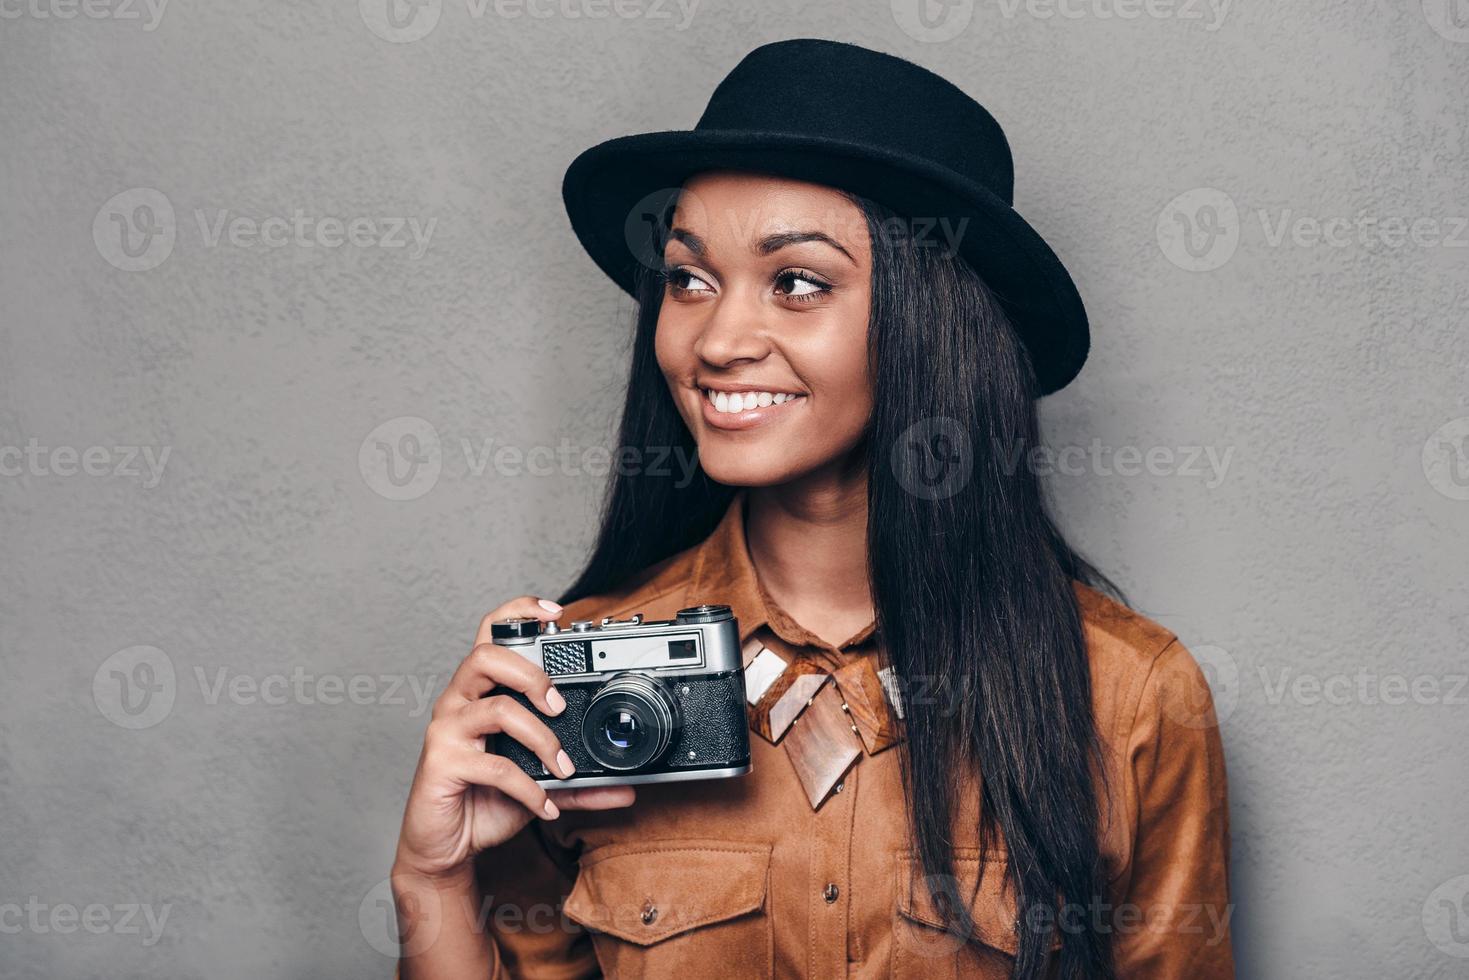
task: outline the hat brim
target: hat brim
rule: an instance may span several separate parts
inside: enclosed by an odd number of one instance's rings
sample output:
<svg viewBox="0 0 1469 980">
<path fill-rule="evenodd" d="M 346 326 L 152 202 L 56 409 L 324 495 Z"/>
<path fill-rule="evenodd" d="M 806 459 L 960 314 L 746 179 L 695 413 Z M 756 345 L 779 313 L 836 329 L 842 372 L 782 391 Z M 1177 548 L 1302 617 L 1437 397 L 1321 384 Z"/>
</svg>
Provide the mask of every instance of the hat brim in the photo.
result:
<svg viewBox="0 0 1469 980">
<path fill-rule="evenodd" d="M 947 229 L 937 225 L 928 232 L 936 242 L 949 243 L 941 235 L 957 236 L 958 251 L 980 274 L 1002 304 L 1030 353 L 1039 395 L 1052 393 L 1070 382 L 1080 370 L 1089 350 L 1089 331 L 1084 306 L 1075 285 L 1059 259 L 1038 233 L 1008 204 L 981 185 L 924 159 L 825 137 L 745 131 L 695 130 L 648 133 L 612 139 L 586 150 L 570 164 L 562 184 L 563 198 L 574 232 L 596 264 L 625 291 L 635 296 L 638 267 L 654 259 L 636 252 L 648 203 L 671 194 L 691 175 L 706 170 L 732 170 L 765 173 L 844 189 L 878 202 L 911 219 L 949 219 Z"/>
</svg>

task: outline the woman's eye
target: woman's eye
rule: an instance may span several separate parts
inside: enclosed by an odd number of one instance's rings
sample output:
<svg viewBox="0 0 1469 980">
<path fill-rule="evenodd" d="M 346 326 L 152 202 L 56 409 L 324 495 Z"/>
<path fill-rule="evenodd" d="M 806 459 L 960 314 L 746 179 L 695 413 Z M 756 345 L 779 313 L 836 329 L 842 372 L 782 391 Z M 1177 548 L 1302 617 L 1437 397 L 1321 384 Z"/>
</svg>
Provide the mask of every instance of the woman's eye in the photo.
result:
<svg viewBox="0 0 1469 980">
<path fill-rule="evenodd" d="M 685 268 L 676 267 L 665 270 L 665 277 L 671 288 L 680 293 L 712 291 L 712 287 L 706 282 Z"/>
<path fill-rule="evenodd" d="M 808 273 L 796 271 L 787 271 L 778 275 L 776 279 L 777 291 L 791 298 L 802 299 L 812 298 L 829 290 L 831 285 Z"/>
</svg>

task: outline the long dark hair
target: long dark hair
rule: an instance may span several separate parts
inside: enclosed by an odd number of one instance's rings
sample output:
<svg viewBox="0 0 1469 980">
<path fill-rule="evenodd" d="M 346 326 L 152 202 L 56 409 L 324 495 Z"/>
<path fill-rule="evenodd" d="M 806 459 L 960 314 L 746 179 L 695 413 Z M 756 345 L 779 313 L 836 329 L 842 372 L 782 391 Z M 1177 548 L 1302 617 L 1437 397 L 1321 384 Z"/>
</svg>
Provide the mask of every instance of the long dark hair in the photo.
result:
<svg viewBox="0 0 1469 980">
<path fill-rule="evenodd" d="M 1067 544 L 1048 512 L 1040 481 L 1026 461 L 1039 440 L 1033 375 L 1027 354 L 997 299 L 973 268 L 947 249 L 894 229 L 911 227 L 881 205 L 852 195 L 866 217 L 873 247 L 869 345 L 875 406 L 864 446 L 868 476 L 868 564 L 883 665 L 893 667 L 904 691 L 928 696 L 907 698 L 900 759 L 913 844 L 934 902 L 959 936 L 975 934 L 968 903 L 955 893 L 952 823 L 962 771 L 979 774 L 982 849 L 1004 842 L 1007 878 L 1021 913 L 1014 977 L 1030 980 L 1044 974 L 1051 932 L 1024 923 L 1055 923 L 1098 908 L 1107 877 L 1099 852 L 1099 748 L 1093 721 L 1089 668 L 1072 580 L 1109 584 Z M 609 487 L 600 533 L 588 564 L 561 602 L 598 594 L 709 536 L 737 492 L 696 469 L 690 481 L 619 472 Z M 655 361 L 654 338 L 664 279 L 651 269 L 640 276 L 639 309 L 619 445 L 654 452 L 694 453 L 694 444 Z M 1059 976 L 1072 980 L 1115 976 L 1107 931 L 1063 929 Z M 971 461 L 968 477 L 933 486 L 903 460 L 909 451 L 946 453 L 955 449 Z"/>
</svg>

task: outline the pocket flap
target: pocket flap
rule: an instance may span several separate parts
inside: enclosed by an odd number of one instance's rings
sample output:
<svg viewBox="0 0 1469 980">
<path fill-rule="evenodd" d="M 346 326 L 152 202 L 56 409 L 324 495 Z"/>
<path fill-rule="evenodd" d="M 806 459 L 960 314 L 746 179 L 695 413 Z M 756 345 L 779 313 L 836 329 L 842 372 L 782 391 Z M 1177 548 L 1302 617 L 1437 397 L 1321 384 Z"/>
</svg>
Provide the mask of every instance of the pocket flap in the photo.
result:
<svg viewBox="0 0 1469 980">
<path fill-rule="evenodd" d="M 977 854 L 956 854 L 954 858 L 954 885 L 961 901 L 965 901 L 974 921 L 976 938 L 984 944 L 1014 956 L 1018 953 L 1020 924 L 1016 896 L 1005 880 L 1004 852 L 998 852 L 982 863 Z M 935 929 L 944 929 L 943 918 L 929 891 L 920 862 L 911 852 L 902 852 L 897 859 L 897 883 L 898 911 L 907 919 Z M 1055 950 L 1061 946 L 1061 936 L 1054 927 L 1049 932 L 1049 948 Z"/>
<path fill-rule="evenodd" d="M 675 841 L 607 845 L 591 849 L 581 857 L 579 875 L 563 907 L 568 917 L 586 927 L 640 945 L 650 945 L 695 928 L 761 910 L 766 900 L 771 844 L 714 839 L 683 839 Z"/>
</svg>

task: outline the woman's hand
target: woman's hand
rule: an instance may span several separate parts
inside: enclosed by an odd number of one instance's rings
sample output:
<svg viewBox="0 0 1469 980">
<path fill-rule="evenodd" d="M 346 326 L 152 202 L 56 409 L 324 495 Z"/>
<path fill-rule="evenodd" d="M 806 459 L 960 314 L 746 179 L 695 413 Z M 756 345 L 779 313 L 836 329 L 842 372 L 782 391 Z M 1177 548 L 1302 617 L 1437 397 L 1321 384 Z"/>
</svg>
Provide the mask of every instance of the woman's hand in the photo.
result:
<svg viewBox="0 0 1469 980">
<path fill-rule="evenodd" d="M 562 611 L 556 603 L 527 596 L 510 601 L 483 617 L 474 646 L 435 703 L 404 815 L 395 862 L 395 873 L 434 879 L 466 875 L 475 854 L 513 838 L 532 818 L 557 819 L 561 809 L 604 809 L 629 806 L 636 798 L 632 786 L 545 790 L 507 758 L 486 751 L 485 736 L 502 731 L 536 753 L 551 773 L 564 778 L 572 774 L 571 763 L 551 729 L 530 711 L 507 696 L 484 696 L 500 688 L 524 692 L 544 715 L 558 715 L 566 706 L 544 671 L 518 653 L 491 643 L 491 623 L 501 619 L 524 616 L 553 621 Z"/>
</svg>

